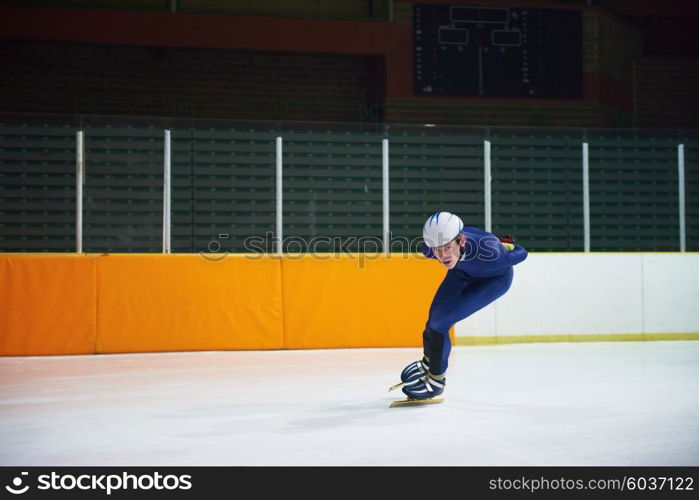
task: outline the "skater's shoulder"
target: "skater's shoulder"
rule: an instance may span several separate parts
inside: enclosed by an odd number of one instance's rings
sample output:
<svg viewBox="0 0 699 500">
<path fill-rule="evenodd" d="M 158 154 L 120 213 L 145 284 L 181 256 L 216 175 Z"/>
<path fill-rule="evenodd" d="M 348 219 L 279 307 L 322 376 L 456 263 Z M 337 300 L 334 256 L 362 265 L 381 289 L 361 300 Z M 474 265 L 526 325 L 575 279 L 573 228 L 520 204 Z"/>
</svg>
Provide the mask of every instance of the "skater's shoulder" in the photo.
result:
<svg viewBox="0 0 699 500">
<path fill-rule="evenodd" d="M 467 238 L 471 237 L 476 239 L 485 237 L 494 236 L 493 234 L 482 229 L 477 227 L 465 226 L 461 231 Z"/>
</svg>

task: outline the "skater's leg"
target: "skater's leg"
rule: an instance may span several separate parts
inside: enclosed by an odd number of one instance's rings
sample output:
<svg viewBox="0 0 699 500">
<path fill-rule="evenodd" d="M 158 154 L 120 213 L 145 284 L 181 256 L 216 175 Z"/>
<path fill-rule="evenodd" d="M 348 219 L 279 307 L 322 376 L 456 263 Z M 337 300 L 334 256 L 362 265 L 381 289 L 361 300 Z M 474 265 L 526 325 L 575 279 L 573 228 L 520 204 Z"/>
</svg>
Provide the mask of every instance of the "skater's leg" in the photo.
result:
<svg viewBox="0 0 699 500">
<path fill-rule="evenodd" d="M 450 271 L 437 291 L 431 305 L 427 325 L 430 329 L 447 336 L 450 329 L 455 323 L 468 317 L 491 303 L 506 293 L 512 284 L 513 273 L 511 269 L 506 273 L 498 277 L 479 279 L 469 279 L 459 271 Z"/>
<path fill-rule="evenodd" d="M 430 308 L 429 317 L 426 328 L 423 334 L 423 345 L 426 356 L 430 361 L 430 373 L 437 375 L 444 374 L 448 366 L 448 360 L 451 348 L 449 333 L 450 328 L 457 322 L 466 318 L 501 297 L 510 287 L 512 280 L 512 270 L 499 277 L 483 279 L 467 279 L 466 275 L 458 271 L 449 272 L 437 291 Z"/>
<path fill-rule="evenodd" d="M 467 317 L 491 303 L 505 293 L 510 287 L 512 280 L 512 270 L 499 277 L 483 279 L 470 279 L 463 271 L 451 270 L 446 276 L 436 293 L 430 308 L 429 317 L 423 335 L 424 360 L 413 363 L 406 368 L 401 376 L 402 383 L 395 385 L 392 389 L 400 386 L 409 399 L 429 399 L 439 395 L 443 392 L 446 382 L 445 376 L 451 349 L 449 330 L 455 323 Z"/>
</svg>

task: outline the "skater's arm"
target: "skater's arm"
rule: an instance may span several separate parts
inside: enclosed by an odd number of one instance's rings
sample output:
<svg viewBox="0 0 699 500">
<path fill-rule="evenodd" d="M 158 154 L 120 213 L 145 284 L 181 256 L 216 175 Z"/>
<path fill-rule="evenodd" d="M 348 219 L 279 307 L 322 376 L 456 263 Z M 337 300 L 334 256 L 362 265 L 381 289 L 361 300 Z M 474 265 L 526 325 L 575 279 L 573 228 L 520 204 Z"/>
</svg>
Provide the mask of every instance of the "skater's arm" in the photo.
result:
<svg viewBox="0 0 699 500">
<path fill-rule="evenodd" d="M 519 245 L 515 244 L 507 244 L 507 246 L 504 245 L 507 251 L 506 252 L 507 257 L 511 265 L 515 265 L 523 261 L 527 258 L 528 254 L 527 250 L 523 247 Z M 509 250 L 509 245 L 513 245 L 513 249 Z"/>
<path fill-rule="evenodd" d="M 507 261 L 510 266 L 513 266 L 525 260 L 528 254 L 527 250 L 523 247 L 516 244 L 514 236 L 508 235 L 497 237 L 505 251 L 504 253 L 507 257 Z"/>
</svg>

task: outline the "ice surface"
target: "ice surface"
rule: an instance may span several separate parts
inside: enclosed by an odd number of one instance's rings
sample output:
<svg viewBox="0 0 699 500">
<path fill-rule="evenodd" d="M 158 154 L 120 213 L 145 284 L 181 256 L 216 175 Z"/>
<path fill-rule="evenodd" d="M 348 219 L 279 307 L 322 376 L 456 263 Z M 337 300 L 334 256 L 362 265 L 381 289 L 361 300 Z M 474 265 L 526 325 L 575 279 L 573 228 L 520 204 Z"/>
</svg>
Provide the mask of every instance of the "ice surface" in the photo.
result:
<svg viewBox="0 0 699 500">
<path fill-rule="evenodd" d="M 403 397 L 399 391 L 387 392 L 405 365 L 421 356 L 418 349 L 355 349 L 339 350 L 206 352 L 53 357 L 0 357 L 0 465 L 148 465 L 549 465 L 699 465 L 699 342 L 644 342 L 530 344 L 453 348 L 443 404 L 389 409 L 390 401 Z"/>
</svg>

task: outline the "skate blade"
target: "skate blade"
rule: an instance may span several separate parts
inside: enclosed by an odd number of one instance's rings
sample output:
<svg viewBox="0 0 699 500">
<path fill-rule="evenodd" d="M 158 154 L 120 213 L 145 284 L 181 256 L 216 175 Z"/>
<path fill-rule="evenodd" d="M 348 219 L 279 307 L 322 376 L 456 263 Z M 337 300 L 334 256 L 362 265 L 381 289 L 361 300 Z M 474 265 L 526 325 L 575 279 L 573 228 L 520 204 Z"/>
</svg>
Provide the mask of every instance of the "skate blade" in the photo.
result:
<svg viewBox="0 0 699 500">
<path fill-rule="evenodd" d="M 406 384 L 402 382 L 397 384 L 396 384 L 392 386 L 389 388 L 389 392 L 399 388 L 405 385 Z"/>
<path fill-rule="evenodd" d="M 439 404 L 443 402 L 445 398 L 432 398 L 430 399 L 422 399 L 424 400 L 411 399 L 395 401 L 391 403 L 390 407 L 408 406 L 413 406 L 433 404 Z"/>
</svg>

